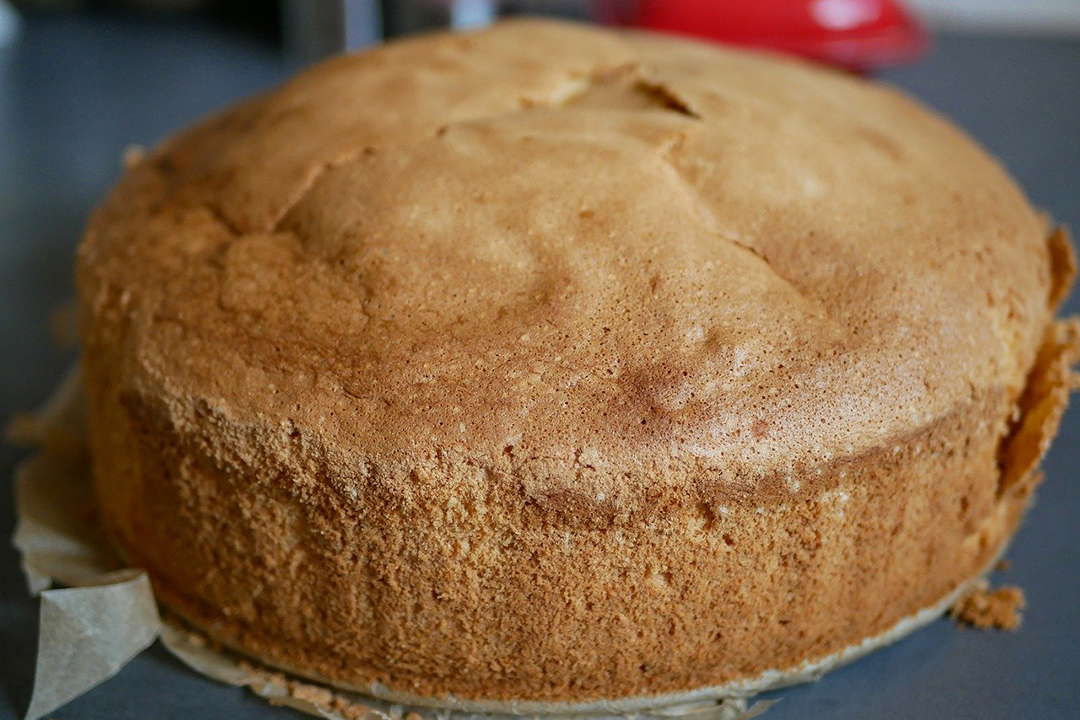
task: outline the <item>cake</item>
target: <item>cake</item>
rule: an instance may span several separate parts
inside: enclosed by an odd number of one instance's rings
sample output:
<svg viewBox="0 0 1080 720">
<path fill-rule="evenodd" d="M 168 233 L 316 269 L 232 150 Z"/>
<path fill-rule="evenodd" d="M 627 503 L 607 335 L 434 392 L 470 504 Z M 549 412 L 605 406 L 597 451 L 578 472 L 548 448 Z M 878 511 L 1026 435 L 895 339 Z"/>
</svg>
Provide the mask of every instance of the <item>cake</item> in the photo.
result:
<svg viewBox="0 0 1080 720">
<path fill-rule="evenodd" d="M 1033 208 L 999 164 L 953 126 L 893 89 L 801 62 L 676 39 L 525 19 L 468 34 L 437 33 L 334 59 L 173 137 L 135 161 L 89 223 L 76 263 L 93 461 L 101 524 L 121 555 L 148 573 L 161 604 L 213 638 L 277 668 L 383 697 L 483 709 L 630 708 L 668 700 L 743 694 L 814 675 L 935 617 L 994 562 L 1015 530 L 1040 478 L 1037 464 L 1058 426 L 1077 354 L 1077 324 L 1054 317 L 1075 270 L 1067 236 Z"/>
</svg>

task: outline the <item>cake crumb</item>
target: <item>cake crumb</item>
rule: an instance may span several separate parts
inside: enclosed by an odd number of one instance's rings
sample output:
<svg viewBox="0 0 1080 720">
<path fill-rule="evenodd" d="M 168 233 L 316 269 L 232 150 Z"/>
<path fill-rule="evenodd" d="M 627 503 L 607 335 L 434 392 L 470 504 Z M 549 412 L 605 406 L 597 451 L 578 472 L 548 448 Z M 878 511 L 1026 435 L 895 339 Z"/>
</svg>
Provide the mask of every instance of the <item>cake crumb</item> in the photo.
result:
<svg viewBox="0 0 1080 720">
<path fill-rule="evenodd" d="M 288 681 L 286 677 L 283 673 L 274 671 L 261 671 L 260 675 L 262 679 L 271 684 L 276 686 L 288 688 Z"/>
<path fill-rule="evenodd" d="M 285 696 L 274 694 L 258 689 L 259 683 L 264 683 L 284 690 L 287 697 L 307 703 L 324 713 L 332 713 L 345 720 L 359 720 L 369 714 L 372 710 L 369 706 L 355 701 L 324 686 L 290 678 L 282 673 L 270 670 L 241 659 L 237 665 L 252 676 L 253 682 L 246 683 L 266 699 L 273 706 L 283 706 L 286 702 Z"/>
<path fill-rule="evenodd" d="M 208 647 L 208 643 L 207 639 L 204 635 L 197 633 L 188 633 L 187 640 L 193 647 L 200 648 L 204 648 Z"/>
<path fill-rule="evenodd" d="M 1007 559 L 1002 559 L 997 562 L 995 566 L 995 570 L 999 572 L 1004 572 L 1008 571 L 1011 567 L 1011 562 Z"/>
<path fill-rule="evenodd" d="M 960 621 L 979 629 L 994 628 L 1013 631 L 1021 624 L 1021 611 L 1026 604 L 1022 589 L 1016 586 L 1006 585 L 991 591 L 985 581 L 970 592 L 959 599 L 950 610 L 950 614 Z"/>
<path fill-rule="evenodd" d="M 294 698 L 308 702 L 312 704 L 326 708 L 330 707 L 334 699 L 334 694 L 326 688 L 298 681 L 290 680 L 288 683 L 288 690 L 290 695 Z"/>
<path fill-rule="evenodd" d="M 340 695 L 335 696 L 331 707 L 347 720 L 359 720 L 371 712 L 371 708 L 361 703 L 350 700 Z"/>
<path fill-rule="evenodd" d="M 137 144 L 130 144 L 124 148 L 121 157 L 121 163 L 124 170 L 129 170 L 144 160 L 147 154 L 145 147 Z"/>
</svg>

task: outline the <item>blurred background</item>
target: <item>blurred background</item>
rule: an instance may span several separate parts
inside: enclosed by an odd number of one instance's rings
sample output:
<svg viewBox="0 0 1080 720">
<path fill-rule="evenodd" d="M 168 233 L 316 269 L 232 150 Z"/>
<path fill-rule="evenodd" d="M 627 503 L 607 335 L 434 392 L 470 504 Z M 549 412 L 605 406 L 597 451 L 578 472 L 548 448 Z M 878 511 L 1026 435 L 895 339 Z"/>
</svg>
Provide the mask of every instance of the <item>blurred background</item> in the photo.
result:
<svg viewBox="0 0 1080 720">
<path fill-rule="evenodd" d="M 614 24 L 660 29 L 749 44 L 770 46 L 829 59 L 830 52 L 839 61 L 850 64 L 854 58 L 866 66 L 912 58 L 919 48 L 916 25 L 909 19 L 912 12 L 935 29 L 1062 34 L 1080 34 L 1080 2 L 1076 0 L 909 0 L 907 12 L 892 0 L 770 0 L 761 3 L 744 0 L 280 0 L 261 2 L 237 0 L 0 0 L 0 41 L 13 39 L 19 25 L 17 11 L 104 10 L 200 18 L 268 42 L 295 56 L 309 58 L 362 46 L 388 38 L 441 27 L 467 28 L 485 24 L 502 15 L 548 14 Z"/>
<path fill-rule="evenodd" d="M 0 428 L 17 412 L 38 405 L 75 358 L 71 315 L 61 310 L 72 296 L 72 260 L 86 218 L 121 172 L 121 155 L 131 144 L 152 145 L 201 116 L 280 82 L 319 57 L 424 30 L 477 27 L 507 14 L 549 14 L 627 27 L 661 30 L 803 55 L 896 85 L 952 119 L 1003 161 L 1037 206 L 1076 231 L 1080 220 L 1080 0 L 657 0 L 17 0 L 0 0 Z M 1049 482 L 1009 553 L 1013 568 L 1004 580 L 1024 587 L 1029 603 L 1022 631 L 1014 634 L 960 632 L 946 620 L 811 685 L 786 690 L 768 720 L 834 720 L 875 718 L 1076 720 L 1080 715 L 1080 548 L 1075 518 L 1080 516 L 1080 412 L 1073 407 L 1044 466 Z M 212 683 L 186 670 L 160 648 L 151 648 L 114 678 L 54 714 L 51 718 L 296 718 L 292 711 L 269 707 L 240 690 Z M 0 545 L 0 720 L 21 717 L 32 685 L 38 607 L 25 590 L 16 553 Z M 22 451 L 0 441 L 0 538 L 10 537 L 13 521 L 9 479 Z M 1065 310 L 1080 311 L 1075 295 Z"/>
</svg>

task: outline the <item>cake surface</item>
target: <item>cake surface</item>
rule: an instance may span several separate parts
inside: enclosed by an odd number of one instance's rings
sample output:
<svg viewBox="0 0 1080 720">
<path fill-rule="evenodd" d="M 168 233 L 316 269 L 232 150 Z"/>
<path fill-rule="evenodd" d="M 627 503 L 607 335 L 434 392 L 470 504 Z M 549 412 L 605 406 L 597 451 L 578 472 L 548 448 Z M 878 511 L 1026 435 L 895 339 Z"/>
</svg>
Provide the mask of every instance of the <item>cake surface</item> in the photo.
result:
<svg viewBox="0 0 1080 720">
<path fill-rule="evenodd" d="M 982 570 L 1012 534 L 1038 477 L 1036 469 L 1064 407 L 1077 349 L 1077 328 L 1052 317 L 1074 274 L 1069 241 L 1034 210 L 999 165 L 952 126 L 891 89 L 797 62 L 678 40 L 521 20 L 469 35 L 433 35 L 331 60 L 166 142 L 133 165 L 91 221 L 77 259 L 95 473 L 103 523 L 122 553 L 148 571 L 163 602 L 220 640 L 302 674 L 423 697 L 574 702 L 668 694 L 747 681 L 834 655 L 939 602 Z"/>
</svg>

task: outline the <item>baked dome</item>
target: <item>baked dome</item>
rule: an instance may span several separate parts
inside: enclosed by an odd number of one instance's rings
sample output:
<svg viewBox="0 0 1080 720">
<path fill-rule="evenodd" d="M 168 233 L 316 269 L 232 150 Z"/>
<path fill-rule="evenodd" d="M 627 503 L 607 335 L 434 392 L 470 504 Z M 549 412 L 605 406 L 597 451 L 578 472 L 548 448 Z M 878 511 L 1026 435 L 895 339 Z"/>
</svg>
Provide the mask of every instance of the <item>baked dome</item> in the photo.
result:
<svg viewBox="0 0 1080 720">
<path fill-rule="evenodd" d="M 1034 479 L 1032 469 L 1061 415 L 1076 330 L 1053 322 L 1053 309 L 1071 279 L 1070 251 L 997 164 L 955 128 L 893 90 L 802 63 L 679 40 L 525 20 L 472 34 L 427 36 L 336 59 L 171 139 L 132 166 L 91 223 L 78 258 L 93 439 L 103 520 L 125 555 L 148 570 L 164 602 L 215 636 L 282 667 L 368 689 L 485 700 L 587 701 L 675 693 L 760 679 L 769 669 L 789 672 L 887 631 L 980 573 L 1012 532 Z"/>
</svg>

